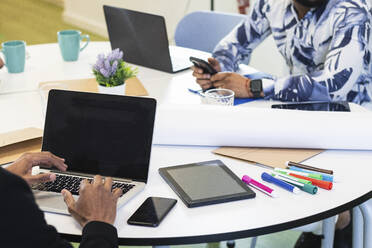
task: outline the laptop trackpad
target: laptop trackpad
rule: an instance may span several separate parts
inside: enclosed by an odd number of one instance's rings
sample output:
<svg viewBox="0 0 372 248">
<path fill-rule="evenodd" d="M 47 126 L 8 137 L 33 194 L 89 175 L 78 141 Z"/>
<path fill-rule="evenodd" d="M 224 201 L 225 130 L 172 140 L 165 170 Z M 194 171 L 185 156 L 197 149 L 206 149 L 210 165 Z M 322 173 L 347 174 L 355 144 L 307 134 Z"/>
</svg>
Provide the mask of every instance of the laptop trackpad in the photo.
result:
<svg viewBox="0 0 372 248">
<path fill-rule="evenodd" d="M 65 214 L 69 215 L 66 204 L 65 203 L 62 194 L 49 192 L 35 190 L 33 191 L 36 201 L 38 205 L 43 211 L 50 212 Z"/>
</svg>

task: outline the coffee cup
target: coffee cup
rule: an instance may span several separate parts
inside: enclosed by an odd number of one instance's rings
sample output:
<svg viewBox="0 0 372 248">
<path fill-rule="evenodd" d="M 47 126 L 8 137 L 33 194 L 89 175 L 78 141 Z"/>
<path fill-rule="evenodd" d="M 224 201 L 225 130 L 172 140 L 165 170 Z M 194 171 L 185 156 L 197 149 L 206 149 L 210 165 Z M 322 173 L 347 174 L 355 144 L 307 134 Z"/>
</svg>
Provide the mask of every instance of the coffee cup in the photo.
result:
<svg viewBox="0 0 372 248">
<path fill-rule="evenodd" d="M 1 52 L 4 54 L 5 58 L 5 65 L 7 68 L 9 73 L 19 73 L 23 72 L 25 67 L 26 53 L 26 44 L 24 41 L 18 40 L 13 40 L 15 41 L 10 41 L 4 42 L 1 44 L 2 48 Z"/>
<path fill-rule="evenodd" d="M 90 39 L 89 35 L 82 35 L 80 30 L 62 30 L 57 33 L 58 35 L 58 41 L 61 53 L 64 60 L 65 61 L 77 61 L 79 57 L 79 53 L 85 49 L 89 43 Z M 80 47 L 80 41 L 84 39 L 86 39 L 86 44 L 82 47 Z"/>
</svg>

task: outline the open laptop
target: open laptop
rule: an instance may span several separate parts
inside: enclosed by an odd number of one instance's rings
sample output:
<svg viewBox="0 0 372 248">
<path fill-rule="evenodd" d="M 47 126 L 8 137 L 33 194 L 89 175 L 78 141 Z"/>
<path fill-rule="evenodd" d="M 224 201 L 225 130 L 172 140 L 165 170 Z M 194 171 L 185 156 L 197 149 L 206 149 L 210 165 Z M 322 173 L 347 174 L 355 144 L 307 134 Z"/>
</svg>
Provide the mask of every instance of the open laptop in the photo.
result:
<svg viewBox="0 0 372 248">
<path fill-rule="evenodd" d="M 103 6 L 110 41 L 112 49 L 120 48 L 124 53 L 124 60 L 131 63 L 159 70 L 172 73 L 188 69 L 192 65 L 184 48 L 175 46 L 169 47 L 168 39 L 164 17 L 156 15 L 139 12 L 126 9 L 107 6 Z"/>
<path fill-rule="evenodd" d="M 124 194 L 118 201 L 118 208 L 142 190 L 147 182 L 151 149 L 156 105 L 156 101 L 151 98 L 130 97 L 58 90 L 51 90 L 49 93 L 42 148 L 43 151 L 49 151 L 58 156 L 66 159 L 65 163 L 69 166 L 67 172 L 53 171 L 57 176 L 56 181 L 33 186 L 33 191 L 37 202 L 40 208 L 45 211 L 68 214 L 67 209 L 60 191 L 64 188 L 68 188 L 77 199 L 81 180 L 85 178 L 92 179 L 96 174 L 113 177 L 113 188 L 120 187 Z M 51 171 L 41 166 L 40 173 Z"/>
</svg>

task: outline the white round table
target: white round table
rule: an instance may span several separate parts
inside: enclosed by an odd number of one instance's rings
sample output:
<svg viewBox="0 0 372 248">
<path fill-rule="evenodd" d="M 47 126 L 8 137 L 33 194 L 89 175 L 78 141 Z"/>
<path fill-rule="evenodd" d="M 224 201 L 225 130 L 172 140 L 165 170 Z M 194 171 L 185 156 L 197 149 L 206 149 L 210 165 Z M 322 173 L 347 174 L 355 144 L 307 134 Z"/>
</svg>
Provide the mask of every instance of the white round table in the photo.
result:
<svg viewBox="0 0 372 248">
<path fill-rule="evenodd" d="M 145 190 L 119 209 L 115 225 L 118 231 L 120 245 L 167 245 L 186 244 L 227 240 L 256 236 L 293 228 L 330 217 L 361 204 L 372 197 L 372 181 L 369 177 L 372 173 L 372 151 L 358 151 L 328 150 L 305 162 L 310 165 L 334 170 L 337 181 L 331 191 L 320 189 L 316 196 L 302 192 L 299 196 L 275 187 L 281 196 L 273 199 L 257 191 L 257 198 L 195 208 L 187 208 L 158 173 L 158 168 L 195 162 L 220 159 L 239 177 L 247 175 L 259 180 L 261 172 L 268 170 L 243 161 L 216 155 L 210 152 L 216 147 L 182 146 L 156 146 L 152 149 L 148 184 Z M 81 53 L 78 62 L 63 62 L 57 44 L 36 45 L 27 47 L 30 57 L 27 61 L 25 72 L 20 74 L 8 74 L 6 70 L 0 70 L 0 109 L 1 117 L 0 133 L 32 126 L 42 127 L 43 117 L 41 109 L 42 101 L 37 89 L 40 82 L 94 77 L 90 71 L 99 53 L 107 53 L 110 49 L 109 42 L 93 42 Z M 142 67 L 139 67 L 138 77 L 148 91 L 150 96 L 164 103 L 181 103 L 200 104 L 199 96 L 187 92 L 187 88 L 198 88 L 189 70 L 175 74 L 170 74 Z M 175 198 L 179 200 L 175 207 L 157 228 L 132 226 L 125 223 L 129 217 L 149 195 Z M 81 227 L 69 216 L 49 213 L 45 213 L 46 221 L 57 228 L 58 232 L 71 241 L 79 241 L 81 237 Z M 268 106 L 266 101 L 247 104 L 247 106 Z"/>
</svg>

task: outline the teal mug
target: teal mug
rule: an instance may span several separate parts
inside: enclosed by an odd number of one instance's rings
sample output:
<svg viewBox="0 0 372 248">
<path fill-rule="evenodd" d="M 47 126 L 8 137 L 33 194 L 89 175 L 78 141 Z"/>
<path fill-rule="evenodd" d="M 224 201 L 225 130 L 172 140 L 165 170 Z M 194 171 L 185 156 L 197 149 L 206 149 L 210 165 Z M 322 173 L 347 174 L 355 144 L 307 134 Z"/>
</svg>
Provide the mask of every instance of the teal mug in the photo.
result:
<svg viewBox="0 0 372 248">
<path fill-rule="evenodd" d="M 23 41 L 18 40 L 3 42 L 1 52 L 4 54 L 5 58 L 5 65 L 7 68 L 9 73 L 19 73 L 23 72 L 25 67 L 26 53 L 26 43 Z"/>
<path fill-rule="evenodd" d="M 85 49 L 89 43 L 90 39 L 89 35 L 81 35 L 81 32 L 77 30 L 62 30 L 57 33 L 58 35 L 58 41 L 62 56 L 65 62 L 66 61 L 77 61 L 79 56 L 79 53 Z M 80 48 L 80 41 L 84 39 L 86 39 L 86 42 L 84 46 Z"/>
</svg>

